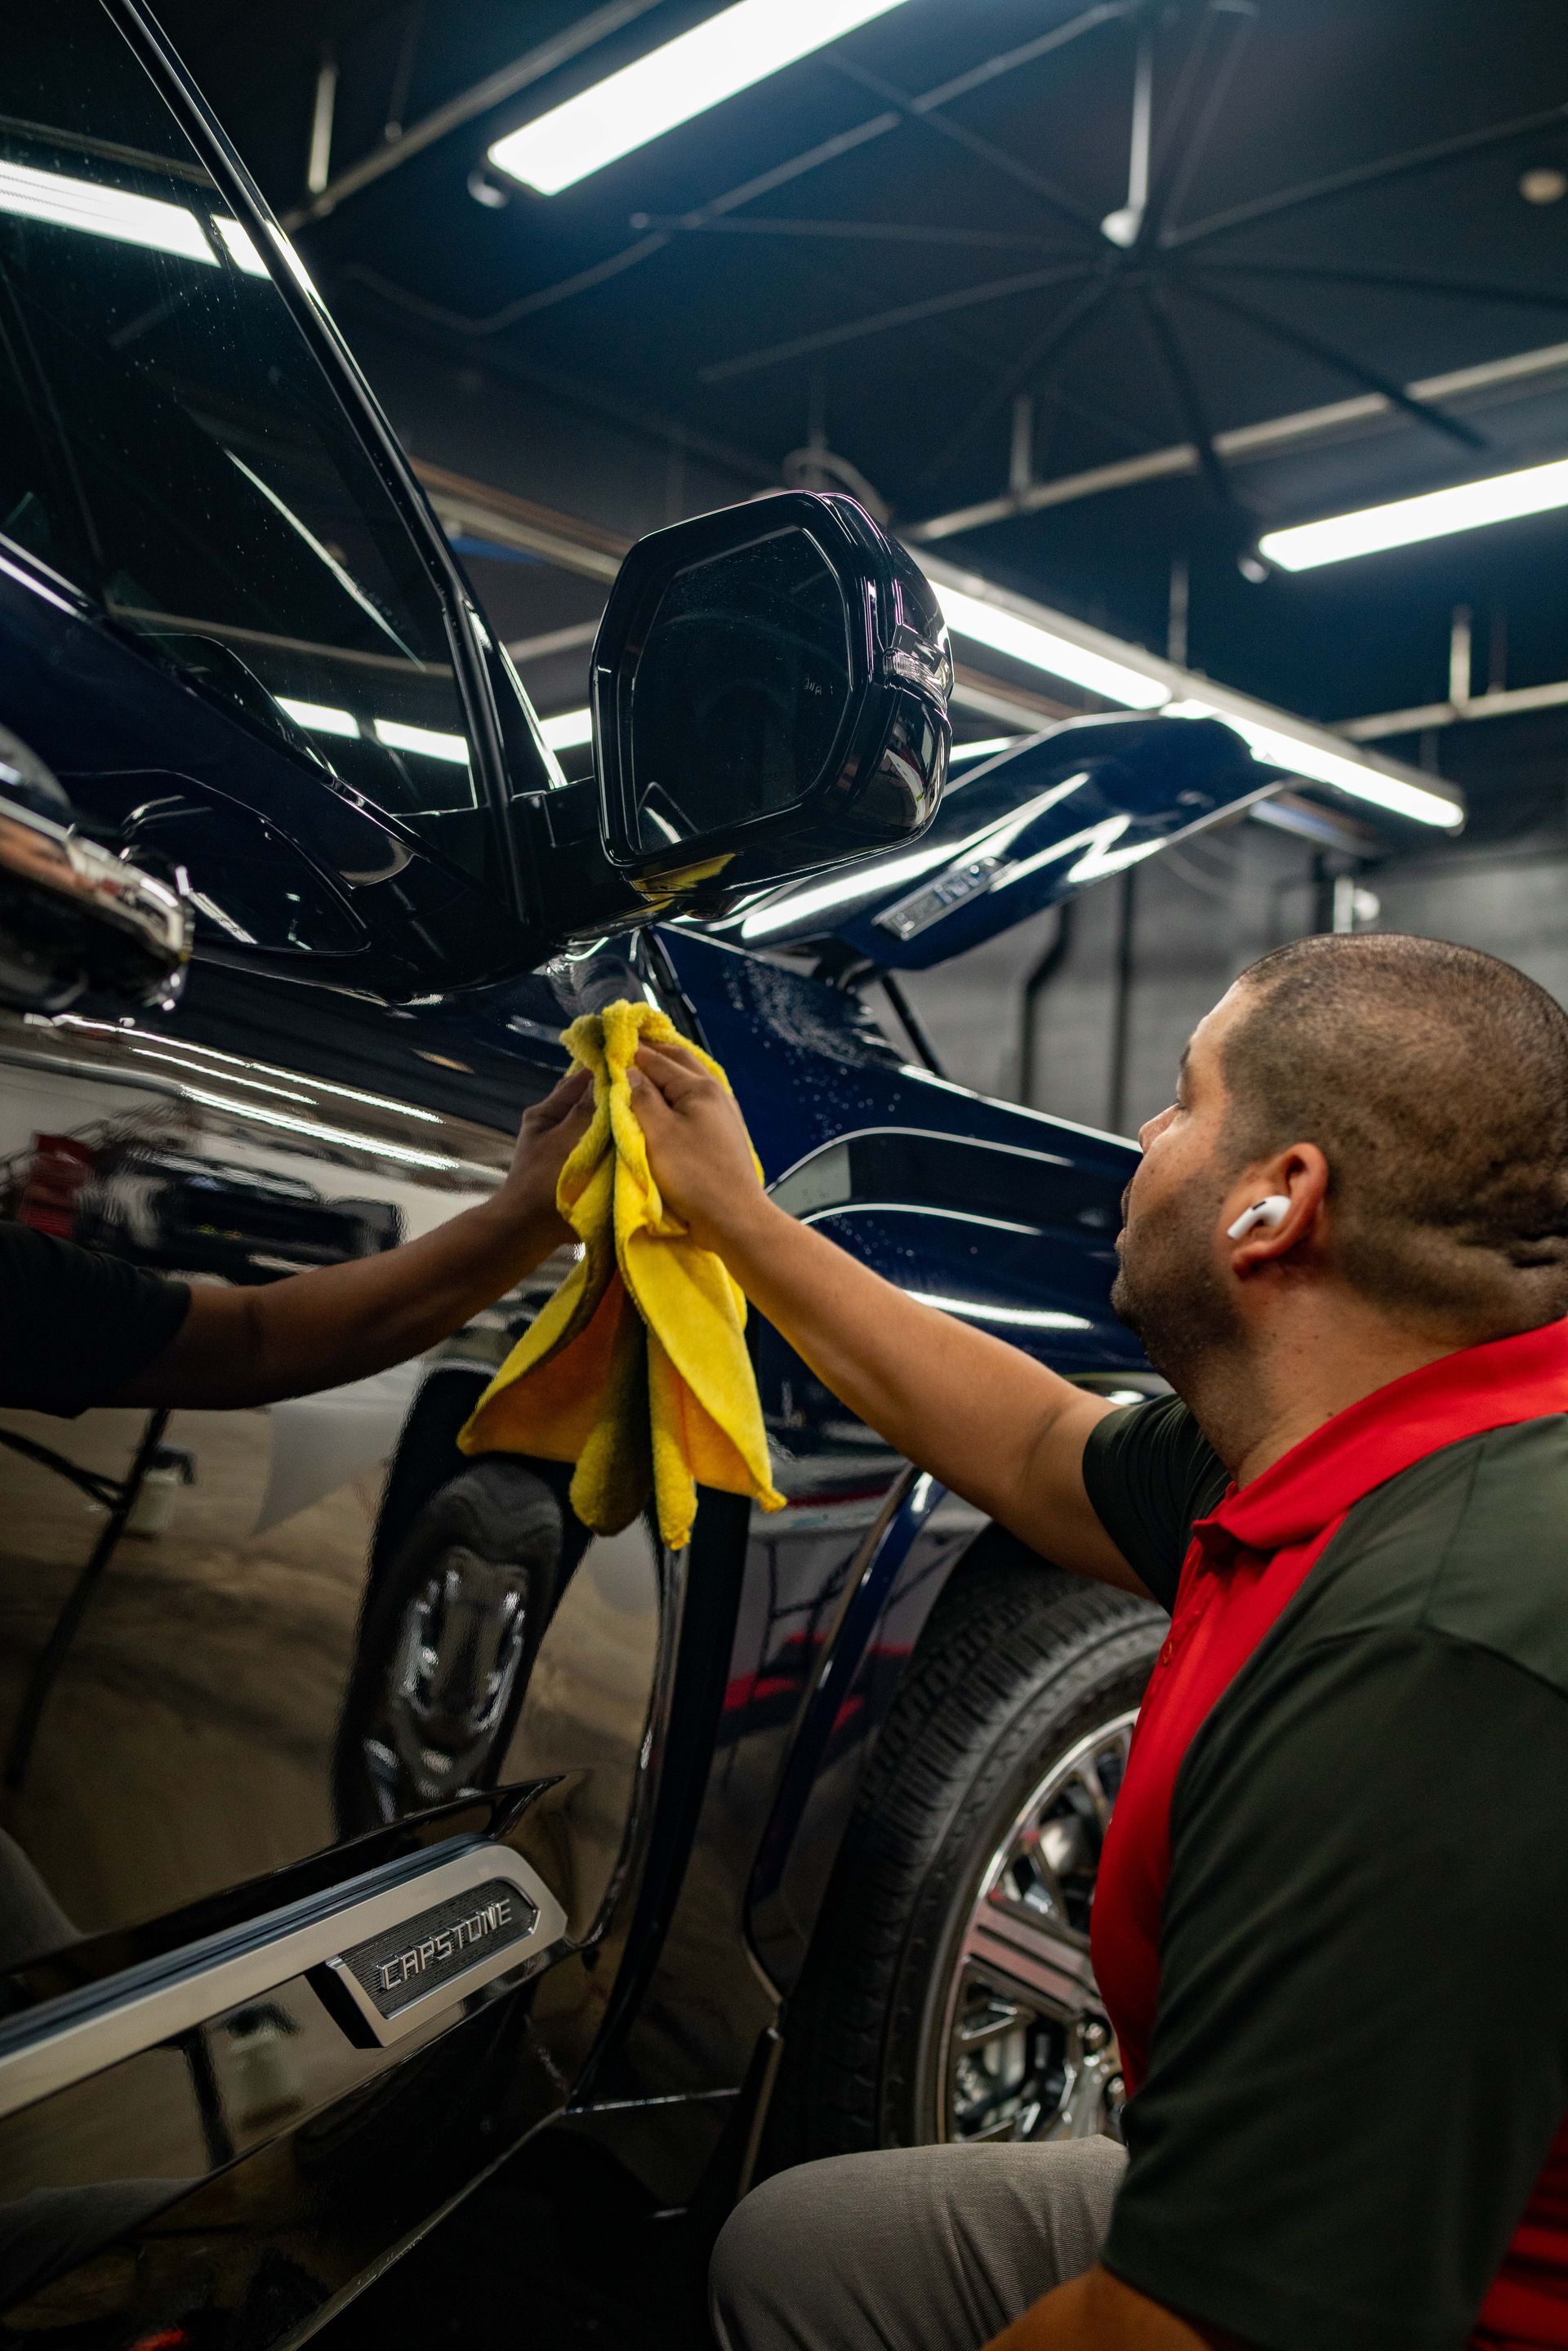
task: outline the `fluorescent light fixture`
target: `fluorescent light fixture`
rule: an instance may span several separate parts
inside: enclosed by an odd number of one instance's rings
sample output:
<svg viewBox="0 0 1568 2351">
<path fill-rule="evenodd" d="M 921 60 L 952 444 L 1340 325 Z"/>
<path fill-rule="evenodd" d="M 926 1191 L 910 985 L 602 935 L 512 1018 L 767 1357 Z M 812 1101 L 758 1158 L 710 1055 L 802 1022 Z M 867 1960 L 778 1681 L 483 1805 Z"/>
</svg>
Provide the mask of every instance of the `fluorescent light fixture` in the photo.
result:
<svg viewBox="0 0 1568 2351">
<path fill-rule="evenodd" d="M 1258 544 L 1266 559 L 1293 572 L 1568 506 L 1568 458 L 1265 534 Z"/>
<path fill-rule="evenodd" d="M 469 748 L 465 737 L 377 717 L 373 722 L 373 731 L 377 739 L 387 748 L 417 754 L 465 767 L 469 761 Z"/>
<path fill-rule="evenodd" d="M 1464 811 L 1453 798 L 1424 788 L 1409 769 L 1403 774 L 1390 762 L 1367 758 L 1324 728 L 1198 677 L 1137 647 L 1017 598 L 987 595 L 989 583 L 974 574 L 954 574 L 927 559 L 925 566 L 951 629 L 1060 678 L 1071 679 L 1108 701 L 1175 717 L 1217 717 L 1241 736 L 1259 759 L 1310 781 L 1318 781 L 1409 820 L 1454 831 L 1463 826 Z"/>
<path fill-rule="evenodd" d="M 167 253 L 215 266 L 218 259 L 195 214 L 184 206 L 100 183 L 9 162 L 0 163 L 0 211 Z"/>
<path fill-rule="evenodd" d="M 358 737 L 361 731 L 357 718 L 348 710 L 282 695 L 274 695 L 278 705 L 296 725 L 309 731 L 338 737 Z"/>
<path fill-rule="evenodd" d="M 557 751 L 590 744 L 592 736 L 591 713 L 588 707 L 559 714 L 541 721 L 540 733 L 547 747 Z"/>
<path fill-rule="evenodd" d="M 901 4 L 903 0 L 740 0 L 490 146 L 487 158 L 495 167 L 544 194 L 553 194 Z"/>
<path fill-rule="evenodd" d="M 1155 709 L 1169 698 L 1169 688 L 1165 680 L 1124 664 L 1057 633 L 1002 604 L 994 603 L 937 580 L 934 584 L 949 629 L 993 650 L 1132 709 Z"/>
<path fill-rule="evenodd" d="M 1308 780 L 1319 781 L 1411 820 L 1457 831 L 1463 822 L 1462 811 L 1448 799 L 1357 758 L 1350 750 L 1341 754 L 1307 735 L 1256 721 L 1228 707 L 1195 699 L 1170 703 L 1165 715 L 1176 717 L 1218 717 L 1244 738 L 1257 758 Z"/>
<path fill-rule="evenodd" d="M 214 215 L 213 225 L 235 265 L 245 273 L 262 277 L 269 277 L 269 273 L 260 253 L 247 231 L 241 223 L 231 216 Z"/>
</svg>

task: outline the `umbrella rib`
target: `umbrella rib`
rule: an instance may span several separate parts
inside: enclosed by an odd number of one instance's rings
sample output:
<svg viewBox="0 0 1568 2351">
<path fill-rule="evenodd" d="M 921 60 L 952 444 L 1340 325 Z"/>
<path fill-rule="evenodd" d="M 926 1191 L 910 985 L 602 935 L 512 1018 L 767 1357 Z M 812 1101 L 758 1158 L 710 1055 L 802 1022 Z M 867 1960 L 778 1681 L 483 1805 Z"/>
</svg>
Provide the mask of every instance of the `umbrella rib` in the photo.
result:
<svg viewBox="0 0 1568 2351">
<path fill-rule="evenodd" d="M 698 381 L 713 384 L 879 333 L 1060 283 L 1079 280 L 1088 272 L 1088 263 L 1077 262 L 967 287 L 874 313 L 710 364 L 698 371 Z"/>
<path fill-rule="evenodd" d="M 1567 103 L 1473 132 L 1464 133 L 1250 201 L 1167 233 L 1163 241 L 1167 249 L 1175 249 L 1360 188 L 1377 185 L 1552 128 L 1562 128 L 1568 120 Z"/>
<path fill-rule="evenodd" d="M 1336 265 L 1239 261 L 1203 262 L 1204 272 L 1312 279 L 1466 300 L 1482 300 L 1568 312 L 1568 293 L 1555 294 L 1541 289 L 1509 287 L 1470 280 L 1445 279 Z"/>
<path fill-rule="evenodd" d="M 1181 284 L 1188 296 L 1234 317 L 1267 337 L 1300 351 L 1354 381 L 1364 391 L 1375 392 L 1414 420 L 1473 450 L 1486 447 L 1484 437 L 1467 425 L 1406 391 L 1404 387 L 1334 346 L 1323 342 L 1233 297 L 1184 276 Z"/>
<path fill-rule="evenodd" d="M 1232 510 L 1238 504 L 1228 470 L 1216 450 L 1213 432 L 1189 365 L 1158 289 L 1145 283 L 1138 287 L 1141 301 L 1177 399 L 1186 431 L 1197 454 L 1200 466 L 1218 505 Z"/>
<path fill-rule="evenodd" d="M 962 427 L 922 474 L 926 481 L 940 475 L 992 415 L 1046 365 L 1059 359 L 1106 299 L 1114 280 L 1106 275 L 1096 275 L 1048 328 L 1027 347 L 1021 356 L 1000 375 L 969 413 Z"/>
</svg>

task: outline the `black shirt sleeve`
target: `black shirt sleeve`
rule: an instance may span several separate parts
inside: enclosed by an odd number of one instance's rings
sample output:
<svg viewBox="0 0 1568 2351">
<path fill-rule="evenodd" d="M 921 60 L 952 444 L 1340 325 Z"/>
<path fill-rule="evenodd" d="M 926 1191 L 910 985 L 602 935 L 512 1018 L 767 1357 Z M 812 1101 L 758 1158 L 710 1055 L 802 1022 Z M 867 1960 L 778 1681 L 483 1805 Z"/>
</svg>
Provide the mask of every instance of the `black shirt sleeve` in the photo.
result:
<svg viewBox="0 0 1568 2351">
<path fill-rule="evenodd" d="M 1174 1395 L 1125 1407 L 1101 1418 L 1090 1434 L 1083 1459 L 1083 1482 L 1097 1517 L 1152 1594 L 1168 1611 L 1173 1605 L 1193 1520 L 1207 1515 L 1220 1501 L 1228 1483 L 1227 1472 L 1184 1404 Z"/>
<path fill-rule="evenodd" d="M 1480 1644 L 1457 1640 L 1427 1623 L 1275 1647 L 1211 1716 L 1184 1764 L 1172 1809 L 1172 1870 L 1164 1914 L 1158 2016 L 1147 2080 L 1125 2110 L 1131 2159 L 1103 2258 L 1114 2274 L 1165 2305 L 1269 2351 L 1460 2351 L 1568 2109 L 1568 1693 Z"/>
<path fill-rule="evenodd" d="M 70 1416 L 111 1397 L 171 1343 L 183 1323 L 190 1303 L 189 1286 L 15 1223 L 0 1220 L 0 1405 Z"/>
</svg>

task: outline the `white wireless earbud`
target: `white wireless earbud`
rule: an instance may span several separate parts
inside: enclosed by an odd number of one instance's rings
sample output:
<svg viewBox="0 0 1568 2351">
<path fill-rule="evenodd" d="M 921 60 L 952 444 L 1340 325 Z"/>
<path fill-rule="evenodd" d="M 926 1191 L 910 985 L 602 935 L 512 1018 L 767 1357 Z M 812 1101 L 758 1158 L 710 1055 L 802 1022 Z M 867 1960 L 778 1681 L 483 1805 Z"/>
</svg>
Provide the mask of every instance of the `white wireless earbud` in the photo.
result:
<svg viewBox="0 0 1568 2351">
<path fill-rule="evenodd" d="M 1292 1204 L 1288 1196 L 1267 1196 L 1243 1213 L 1228 1229 L 1228 1238 L 1239 1241 L 1259 1227 L 1277 1228 L 1290 1213 Z"/>
</svg>

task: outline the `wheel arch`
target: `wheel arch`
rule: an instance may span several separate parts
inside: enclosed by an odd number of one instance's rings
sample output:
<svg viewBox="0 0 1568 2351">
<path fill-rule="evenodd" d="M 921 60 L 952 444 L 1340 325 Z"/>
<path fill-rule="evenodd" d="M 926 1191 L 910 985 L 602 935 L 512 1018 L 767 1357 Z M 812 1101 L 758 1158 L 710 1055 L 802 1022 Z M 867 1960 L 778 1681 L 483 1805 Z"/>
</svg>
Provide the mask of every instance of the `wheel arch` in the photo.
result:
<svg viewBox="0 0 1568 2351">
<path fill-rule="evenodd" d="M 982 1519 L 959 1541 L 943 1531 L 939 1513 L 948 1496 L 933 1479 L 911 1468 L 904 1473 L 864 1542 L 800 1708 L 746 1895 L 746 1928 L 754 1953 L 774 1988 L 786 1997 L 798 1983 L 866 1768 L 939 1599 L 960 1581 L 1005 1561 L 1025 1562 L 1066 1591 L 1077 1583 L 995 1521 Z"/>
</svg>

